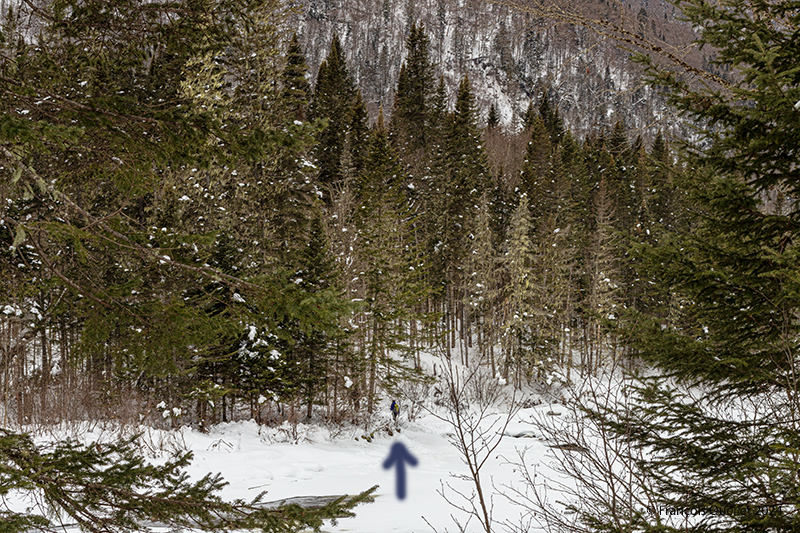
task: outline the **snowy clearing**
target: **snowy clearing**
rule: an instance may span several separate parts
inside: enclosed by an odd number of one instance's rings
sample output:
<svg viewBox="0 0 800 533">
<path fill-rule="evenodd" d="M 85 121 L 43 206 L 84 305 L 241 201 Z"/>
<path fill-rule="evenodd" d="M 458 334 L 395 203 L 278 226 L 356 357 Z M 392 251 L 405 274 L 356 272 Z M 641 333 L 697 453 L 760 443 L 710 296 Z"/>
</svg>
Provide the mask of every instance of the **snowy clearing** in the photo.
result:
<svg viewBox="0 0 800 533">
<path fill-rule="evenodd" d="M 472 483 L 452 477 L 469 473 L 458 453 L 448 440 L 453 427 L 427 413 L 410 423 L 401 416 L 401 433 L 388 434 L 389 414 L 387 408 L 384 429 L 375 432 L 371 442 L 362 439 L 363 429 L 351 428 L 332 435 L 330 429 L 316 425 L 298 424 L 295 430 L 288 423 L 276 428 L 259 426 L 253 421 L 218 424 L 205 434 L 185 427 L 172 432 L 141 428 L 143 448 L 156 462 L 166 459 L 174 449 L 192 450 L 195 458 L 187 471 L 193 479 L 199 479 L 208 473 L 221 473 L 229 484 L 222 492 L 223 498 L 251 500 L 265 490 L 264 502 L 272 502 L 296 497 L 356 494 L 379 484 L 374 503 L 355 507 L 356 517 L 339 520 L 336 525 L 327 522 L 322 531 L 361 533 L 389 532 L 412 533 L 458 531 L 454 518 L 470 532 L 481 531 L 480 524 L 446 502 L 440 493 L 443 489 L 448 496 L 458 501 L 454 488 L 469 496 L 473 488 Z M 519 483 L 520 477 L 509 462 L 518 458 L 517 450 L 529 448 L 527 456 L 539 468 L 547 463 L 555 452 L 539 439 L 529 420 L 538 413 L 559 412 L 562 406 L 545 403 L 533 408 L 521 410 L 506 430 L 504 439 L 482 470 L 483 489 L 493 491 L 494 518 L 498 523 L 506 521 L 518 523 L 520 511 L 512 506 L 500 493 L 505 485 Z M 420 462 L 417 467 L 406 467 L 407 497 L 403 500 L 397 499 L 395 471 L 381 468 L 393 443 L 399 439 Z M 97 426 L 79 432 L 79 440 L 86 443 L 119 438 L 119 432 L 102 430 Z M 40 442 L 67 437 L 56 430 L 53 435 L 35 439 Z"/>
</svg>

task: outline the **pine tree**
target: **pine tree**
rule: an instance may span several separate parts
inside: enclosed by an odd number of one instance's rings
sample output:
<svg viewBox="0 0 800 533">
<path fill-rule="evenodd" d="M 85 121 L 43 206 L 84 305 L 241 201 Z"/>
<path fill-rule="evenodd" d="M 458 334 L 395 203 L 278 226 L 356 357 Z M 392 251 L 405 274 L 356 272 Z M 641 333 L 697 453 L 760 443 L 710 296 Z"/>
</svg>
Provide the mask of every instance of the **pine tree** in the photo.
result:
<svg viewBox="0 0 800 533">
<path fill-rule="evenodd" d="M 618 121 L 614 126 L 611 132 L 605 139 L 605 150 L 613 162 L 603 174 L 611 191 L 612 196 L 615 200 L 616 226 L 620 231 L 626 231 L 635 225 L 635 215 L 638 202 L 637 197 L 641 195 L 644 191 L 637 189 L 637 171 L 640 160 L 641 146 L 635 146 L 629 142 L 624 125 Z"/>
<path fill-rule="evenodd" d="M 281 31 L 286 15 L 280 8 L 277 0 L 265 0 L 251 7 L 239 21 L 239 30 L 234 34 L 230 44 L 217 59 L 224 64 L 227 80 L 230 84 L 230 104 L 227 121 L 236 123 L 239 128 L 251 130 L 257 125 L 264 126 L 283 122 L 279 109 L 282 92 L 279 88 L 283 70 L 282 49 L 283 45 Z"/>
<path fill-rule="evenodd" d="M 152 221 L 171 215 L 153 210 L 154 196 L 161 194 L 168 169 L 184 166 L 203 167 L 214 157 L 242 156 L 245 152 L 238 128 L 226 129 L 217 111 L 187 97 L 182 89 L 193 66 L 235 42 L 237 30 L 232 19 L 217 19 L 215 9 L 241 12 L 235 2 L 206 5 L 184 12 L 185 5 L 175 4 L 164 9 L 164 17 L 147 17 L 148 5 L 134 1 L 108 13 L 105 6 L 89 2 L 74 10 L 46 3 L 32 16 L 44 46 L 29 47 L 22 35 L 8 36 L 18 45 L 13 62 L 2 56 L 3 70 L 13 69 L 13 78 L 3 78 L 3 122 L 3 168 L 18 172 L 2 195 L 36 208 L 27 222 L 15 225 L 11 244 L 22 253 L 16 263 L 26 263 L 33 252 L 43 271 L 32 276 L 61 287 L 63 311 L 76 324 L 74 352 L 87 362 L 88 373 L 116 380 L 137 369 L 149 377 L 176 370 L 188 355 L 188 345 L 207 346 L 213 332 L 228 328 L 219 321 L 212 327 L 204 314 L 186 303 L 180 293 L 202 286 L 215 269 L 188 260 L 188 242 L 201 243 L 184 232 L 153 230 Z M 142 51 L 160 49 L 158 53 L 144 60 Z M 17 114 L 43 97 L 43 105 Z M 207 145 L 208 135 L 213 135 L 219 144 Z M 66 103 L 65 107 L 47 104 L 50 100 Z M 224 273 L 227 282 L 242 280 Z M 28 243 L 25 235 L 38 235 Z"/>
</svg>

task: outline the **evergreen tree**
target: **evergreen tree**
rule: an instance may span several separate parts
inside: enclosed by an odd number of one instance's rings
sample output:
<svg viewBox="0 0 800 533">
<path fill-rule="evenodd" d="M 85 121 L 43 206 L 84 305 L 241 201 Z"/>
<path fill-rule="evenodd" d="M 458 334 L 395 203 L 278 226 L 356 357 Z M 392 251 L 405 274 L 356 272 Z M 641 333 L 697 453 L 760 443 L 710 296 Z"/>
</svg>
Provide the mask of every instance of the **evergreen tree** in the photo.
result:
<svg viewBox="0 0 800 533">
<path fill-rule="evenodd" d="M 637 187 L 637 175 L 639 168 L 640 156 L 643 152 L 640 145 L 634 145 L 629 142 L 625 128 L 622 122 L 616 122 L 611 132 L 604 140 L 604 158 L 610 157 L 611 164 L 603 173 L 615 201 L 616 227 L 621 231 L 627 231 L 635 225 L 637 204 L 640 204 L 638 199 L 645 192 Z"/>
<path fill-rule="evenodd" d="M 620 283 L 617 263 L 618 255 L 613 231 L 614 215 L 614 201 L 606 181 L 602 179 L 593 195 L 593 215 L 594 221 L 586 259 L 586 294 L 583 302 L 585 306 L 585 327 L 581 370 L 591 375 L 603 365 L 603 360 L 609 351 L 604 341 L 608 333 L 618 321 L 621 310 L 615 297 Z M 616 342 L 614 338 L 609 345 L 613 356 L 616 349 Z"/>
<path fill-rule="evenodd" d="M 500 120 L 497 109 L 493 102 L 490 106 L 489 112 L 487 118 L 487 128 L 496 128 L 499 124 Z"/>
<path fill-rule="evenodd" d="M 553 170 L 553 149 L 550 139 L 550 135 L 542 119 L 537 115 L 533 120 L 530 129 L 530 140 L 527 147 L 526 156 L 521 170 L 520 181 L 520 189 L 528 196 L 533 216 L 536 219 L 552 211 L 556 205 L 557 197 L 555 178 Z"/>
<path fill-rule="evenodd" d="M 491 226 L 491 213 L 488 197 L 488 193 L 484 193 L 480 200 L 475 229 L 470 245 L 470 251 L 467 256 L 466 265 L 468 278 L 467 283 L 468 306 L 471 316 L 470 322 L 477 325 L 478 341 L 482 356 L 489 354 L 492 367 L 492 376 L 496 375 L 497 371 L 493 348 L 496 342 L 499 329 L 497 322 L 498 316 L 497 309 L 499 292 L 497 256 L 494 245 L 494 237 Z"/>
<path fill-rule="evenodd" d="M 284 101 L 292 120 L 305 121 L 308 113 L 308 107 L 311 95 L 311 90 L 306 76 L 308 68 L 304 54 L 296 33 L 294 33 L 288 47 L 286 54 L 286 64 L 282 75 L 283 93 Z"/>
<path fill-rule="evenodd" d="M 29 280 L 61 289 L 60 308 L 52 310 L 71 324 L 71 340 L 65 350 L 94 385 L 108 387 L 121 395 L 131 382 L 146 383 L 154 395 L 162 385 L 173 398 L 180 392 L 197 396 L 196 421 L 207 420 L 202 411 L 213 407 L 211 396 L 236 388 L 236 366 L 232 360 L 247 323 L 272 333 L 285 318 L 307 325 L 341 303 L 324 295 L 303 295 L 276 264 L 268 211 L 283 192 L 270 188 L 288 151 L 299 154 L 308 141 L 308 130 L 286 124 L 281 101 L 281 34 L 286 12 L 279 2 L 244 3 L 234 2 L 164 6 L 163 16 L 151 17 L 151 4 L 135 2 L 109 12 L 106 5 L 88 2 L 73 10 L 46 3 L 36 17 L 43 47 L 29 47 L 20 34 L 15 37 L 17 61 L 9 62 L 2 55 L 2 69 L 16 69 L 13 77 L 0 80 L 4 93 L 3 108 L 3 169 L 17 169 L 16 179 L 3 180 L 3 221 L 21 220 L 2 234 L 18 257 L 13 264 L 35 264 L 42 271 L 24 273 Z M 297 207 L 298 156 L 294 168 L 280 179 L 288 204 Z M 49 107 L 52 99 L 69 105 Z M 20 114 L 13 110 L 29 108 L 33 112 Z"/>
<path fill-rule="evenodd" d="M 561 140 L 564 134 L 564 130 L 563 123 L 557 108 L 551 104 L 551 100 L 549 95 L 549 91 L 545 90 L 540 100 L 538 111 L 540 117 L 549 134 L 551 143 L 558 144 Z"/>
<path fill-rule="evenodd" d="M 292 365 L 288 372 L 298 384 L 297 394 L 301 395 L 306 405 L 306 418 L 311 418 L 314 401 L 325 391 L 335 335 L 338 331 L 337 325 L 342 313 L 340 307 L 338 312 L 334 312 L 324 320 L 310 324 L 294 324 L 295 333 L 283 354 Z M 298 269 L 292 282 L 305 293 L 315 295 L 323 294 L 332 301 L 341 297 L 341 285 L 330 250 L 327 237 L 320 213 L 316 213 L 311 222 L 307 244 L 300 254 Z"/>
<path fill-rule="evenodd" d="M 283 46 L 281 30 L 286 14 L 280 9 L 278 0 L 266 0 L 253 6 L 237 20 L 238 26 L 229 46 L 215 59 L 222 63 L 230 86 L 229 106 L 227 110 L 227 122 L 235 122 L 240 129 L 254 130 L 255 126 L 283 125 L 283 118 L 280 112 L 280 101 L 282 94 L 279 85 L 284 67 L 281 54 Z"/>
<path fill-rule="evenodd" d="M 564 222 L 573 226 L 572 243 L 577 250 L 585 250 L 584 237 L 589 234 L 591 206 L 591 192 L 596 184 L 591 181 L 585 162 L 585 152 L 575 139 L 571 132 L 567 129 L 558 148 L 558 159 L 560 166 L 560 171 L 569 203 L 569 212 Z"/>
<path fill-rule="evenodd" d="M 659 132 L 653 142 L 648 160 L 649 212 L 654 227 L 677 232 L 681 230 L 681 224 L 677 217 L 681 210 L 681 192 L 676 186 L 676 179 L 679 169 L 674 168 L 671 158 L 669 147 L 661 132 Z"/>
<path fill-rule="evenodd" d="M 95 443 L 84 447 L 68 441 L 59 443 L 49 448 L 35 444 L 31 436 L 0 430 L 0 464 L 4 465 L 0 479 L 0 498 L 4 499 L 13 493 L 22 493 L 36 503 L 24 512 L 17 512 L 6 508 L 0 511 L 3 532 L 22 533 L 32 530 L 50 531 L 63 530 L 63 522 L 73 520 L 85 531 L 96 533 L 114 533 L 124 531 L 147 531 L 147 522 L 161 523 L 173 528 L 198 528 L 204 531 L 250 530 L 289 533 L 322 526 L 324 519 L 334 519 L 353 514 L 351 510 L 355 505 L 372 501 L 371 494 L 377 486 L 354 497 L 343 497 L 318 509 L 305 509 L 295 504 L 272 508 L 258 507 L 263 495 L 250 502 L 239 500 L 228 503 L 217 494 L 226 485 L 220 475 L 209 474 L 197 482 L 189 482 L 185 470 L 192 458 L 191 453 L 184 453 L 162 465 L 155 466 L 147 463 L 139 453 L 133 439 L 114 444 Z"/>
<path fill-rule="evenodd" d="M 365 336 L 362 346 L 366 353 L 367 365 L 368 414 L 372 414 L 379 381 L 378 368 L 387 368 L 387 374 L 381 381 L 390 386 L 393 381 L 407 372 L 405 367 L 390 354 L 397 351 L 409 355 L 404 329 L 396 326 L 407 320 L 415 320 L 413 309 L 424 297 L 416 268 L 420 267 L 412 253 L 413 249 L 408 246 L 411 227 L 405 193 L 407 182 L 401 165 L 390 144 L 381 115 L 373 133 L 373 139 L 365 169 L 359 178 L 358 192 L 360 207 L 355 215 L 358 238 L 356 251 L 362 270 L 360 274 L 360 293 L 365 303 L 366 327 L 362 328 Z"/>
<path fill-rule="evenodd" d="M 477 199 L 488 188 L 489 180 L 485 153 L 482 148 L 481 136 L 478 126 L 478 119 L 476 106 L 469 79 L 465 76 L 462 80 L 457 91 L 455 107 L 448 129 L 446 140 L 446 164 L 452 173 L 460 175 L 456 180 L 464 193 L 474 196 L 477 192 Z"/>
<path fill-rule="evenodd" d="M 347 149 L 349 153 L 349 161 L 352 171 L 356 174 L 360 173 L 364 168 L 369 154 L 371 141 L 371 134 L 368 122 L 368 116 L 365 104 L 361 95 L 360 91 L 357 91 L 352 106 L 352 115 L 348 130 L 347 143 Z"/>
<path fill-rule="evenodd" d="M 511 216 L 518 203 L 519 187 L 513 192 L 505 182 L 505 176 L 501 175 L 496 178 L 497 184 L 492 189 L 490 193 L 491 202 L 489 206 L 491 215 L 490 219 L 495 247 L 499 249 L 501 244 L 505 242 L 506 234 Z"/>
<path fill-rule="evenodd" d="M 531 240 L 533 225 L 529 212 L 527 195 L 523 193 L 510 221 L 509 234 L 503 261 L 508 278 L 505 288 L 506 307 L 504 314 L 505 357 L 503 375 L 507 379 L 512 371 L 515 378 L 515 383 L 519 386 L 522 377 L 529 377 L 533 367 L 540 361 L 535 358 L 534 351 L 538 341 L 536 328 L 534 287 L 535 281 L 534 267 L 535 255 L 534 245 Z"/>
<path fill-rule="evenodd" d="M 524 114 L 522 118 L 522 126 L 524 131 L 526 131 L 532 127 L 536 118 L 538 116 L 536 108 L 532 100 L 528 105 Z"/>
<path fill-rule="evenodd" d="M 343 175 L 342 162 L 346 152 L 348 137 L 353 118 L 353 104 L 356 99 L 357 92 L 346 66 L 341 44 L 338 36 L 334 35 L 329 53 L 319 68 L 311 110 L 311 118 L 328 121 L 320 134 L 315 152 L 319 169 L 319 181 L 324 185 L 334 184 L 341 180 Z"/>
<path fill-rule="evenodd" d="M 465 77 L 460 84 L 457 96 L 455 109 L 448 119 L 445 128 L 442 149 L 436 161 L 430 186 L 433 190 L 430 198 L 431 206 L 428 210 L 434 218 L 433 227 L 439 230 L 429 236 L 430 247 L 434 253 L 433 262 L 442 283 L 452 291 L 449 300 L 451 312 L 455 312 L 456 301 L 460 301 L 464 282 L 462 262 L 468 252 L 468 236 L 473 232 L 480 199 L 489 186 L 489 176 L 486 164 L 486 157 L 482 147 L 474 100 L 468 78 Z"/>
<path fill-rule="evenodd" d="M 164 17 L 148 17 L 146 3 L 133 2 L 109 12 L 105 5 L 89 2 L 73 9 L 46 3 L 32 16 L 43 46 L 28 47 L 22 34 L 8 37 L 18 45 L 13 62 L 3 55 L 3 70 L 12 69 L 14 75 L 0 82 L 9 98 L 3 100 L 3 154 L 3 169 L 15 169 L 19 174 L 4 186 L 3 197 L 35 209 L 25 223 L 15 224 L 11 245 L 21 253 L 19 264 L 35 252 L 35 263 L 45 268 L 37 277 L 62 288 L 64 308 L 80 326 L 74 353 L 81 354 L 93 374 L 111 379 L 126 376 L 135 366 L 148 377 L 176 370 L 191 345 L 207 347 L 212 336 L 230 326 L 220 319 L 211 326 L 206 313 L 186 303 L 181 293 L 202 286 L 215 270 L 193 260 L 209 250 L 206 246 L 193 257 L 189 243 L 208 244 L 184 232 L 154 230 L 153 222 L 170 214 L 153 210 L 153 198 L 164 190 L 166 169 L 188 165 L 203 167 L 213 158 L 245 157 L 244 136 L 237 128 L 226 129 L 217 110 L 188 97 L 183 90 L 194 66 L 236 41 L 238 31 L 232 18 L 223 20 L 215 10 L 241 14 L 242 6 L 234 2 L 198 6 L 187 11 L 178 3 L 165 8 Z M 224 273 L 227 283 L 240 283 L 242 279 Z M 160 50 L 144 62 L 143 50 Z M 45 104 L 17 114 L 42 98 Z M 266 127 L 259 123 L 249 130 L 265 133 Z M 214 136 L 217 144 L 207 145 L 208 135 Z M 68 103 L 64 106 L 46 104 L 50 101 Z M 28 243 L 27 235 L 38 235 Z"/>
<path fill-rule="evenodd" d="M 406 42 L 408 54 L 401 68 L 392 113 L 390 129 L 393 143 L 400 153 L 407 154 L 409 158 L 420 157 L 428 145 L 430 124 L 429 113 L 430 101 L 434 91 L 434 80 L 433 71 L 428 55 L 429 42 L 422 25 L 413 22 Z"/>
<path fill-rule="evenodd" d="M 431 100 L 429 120 L 430 128 L 430 136 L 429 142 L 431 153 L 431 159 L 441 154 L 444 147 L 444 140 L 448 114 L 448 97 L 444 77 L 440 76 L 438 84 Z"/>
<path fill-rule="evenodd" d="M 606 428 L 632 448 L 626 453 L 643 458 L 635 463 L 631 478 L 653 481 L 651 491 L 634 484 L 630 494 L 615 496 L 616 508 L 595 499 L 592 511 L 580 504 L 577 511 L 587 527 L 607 530 L 724 532 L 753 531 L 796 531 L 800 526 L 798 445 L 800 438 L 797 374 L 800 303 L 797 210 L 784 201 L 787 196 L 797 197 L 800 174 L 796 150 L 800 142 L 800 79 L 796 65 L 800 47 L 796 32 L 800 19 L 796 4 L 786 2 L 753 4 L 736 0 L 717 5 L 689 0 L 678 5 L 691 24 L 702 32 L 699 42 L 717 48 L 716 66 L 737 72 L 733 82 L 717 79 L 714 87 L 687 83 L 674 73 L 649 64 L 653 81 L 670 89 L 672 104 L 699 128 L 699 141 L 684 150 L 688 175 L 681 182 L 689 196 L 692 231 L 663 237 L 657 244 L 641 247 L 651 279 L 679 299 L 676 322 L 659 317 L 637 317 L 638 327 L 629 331 L 634 347 L 645 361 L 660 366 L 663 375 L 640 379 L 631 408 L 593 412 Z M 647 501 L 652 512 L 620 502 Z"/>
</svg>

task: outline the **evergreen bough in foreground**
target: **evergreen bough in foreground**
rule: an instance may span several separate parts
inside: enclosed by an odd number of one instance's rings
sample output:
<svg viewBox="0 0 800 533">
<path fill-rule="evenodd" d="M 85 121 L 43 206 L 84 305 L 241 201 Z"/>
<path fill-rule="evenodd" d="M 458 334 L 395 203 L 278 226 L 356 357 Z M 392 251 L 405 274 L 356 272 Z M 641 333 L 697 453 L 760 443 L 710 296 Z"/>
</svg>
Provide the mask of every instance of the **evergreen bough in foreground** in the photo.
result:
<svg viewBox="0 0 800 533">
<path fill-rule="evenodd" d="M 638 58 L 647 68 L 651 85 L 668 93 L 672 105 L 695 129 L 694 141 L 683 143 L 681 173 L 675 181 L 687 207 L 676 218 L 690 224 L 687 232 L 676 226 L 652 242 L 639 244 L 631 251 L 638 278 L 649 282 L 637 309 L 626 311 L 624 332 L 629 348 L 651 367 L 619 393 L 614 387 L 578 403 L 583 423 L 595 432 L 590 442 L 576 430 L 580 453 L 567 449 L 558 466 L 577 483 L 551 483 L 559 497 L 543 497 L 549 486 L 528 476 L 528 491 L 516 493 L 522 501 L 533 501 L 528 514 L 552 532 L 735 533 L 800 531 L 800 278 L 800 66 L 800 4 L 796 1 L 752 2 L 745 0 L 683 0 L 674 2 L 699 37 L 695 44 L 716 50 L 711 68 L 725 77 L 689 66 L 653 42 L 640 38 L 620 26 L 545 7 L 536 13 L 578 23 L 659 56 Z"/>
<path fill-rule="evenodd" d="M 29 435 L 0 430 L 0 496 L 5 508 L 0 510 L 0 533 L 36 531 L 64 531 L 60 524 L 75 523 L 84 531 L 99 533 L 146 531 L 156 525 L 193 528 L 204 531 L 257 530 L 268 532 L 292 532 L 308 529 L 319 530 L 324 520 L 355 516 L 352 509 L 355 505 L 373 501 L 374 487 L 356 496 L 343 496 L 318 508 L 310 509 L 293 504 L 270 508 L 260 505 L 263 493 L 251 502 L 222 500 L 217 494 L 226 484 L 220 475 L 209 474 L 199 481 L 191 482 L 184 470 L 192 458 L 191 451 L 180 455 L 162 465 L 150 465 L 138 452 L 133 438 L 114 444 L 95 443 L 85 446 L 68 441 L 45 447 L 36 445 Z M 21 495 L 26 512 L 12 511 L 7 504 Z"/>
<path fill-rule="evenodd" d="M 720 71 L 735 73 L 713 87 L 690 83 L 685 73 L 662 68 L 646 61 L 653 84 L 669 88 L 672 105 L 697 127 L 699 142 L 685 146 L 686 177 L 682 186 L 690 202 L 691 232 L 666 236 L 658 245 L 641 249 L 647 273 L 677 304 L 671 315 L 640 316 L 630 334 L 632 346 L 647 362 L 661 368 L 662 376 L 640 380 L 628 410 L 602 409 L 590 413 L 639 457 L 632 472 L 653 485 L 649 508 L 630 509 L 628 531 L 761 532 L 799 531 L 800 525 L 800 385 L 798 378 L 800 367 L 800 211 L 796 200 L 800 191 L 800 171 L 797 148 L 800 144 L 800 113 L 794 107 L 800 98 L 799 40 L 800 6 L 797 2 L 751 2 L 732 0 L 716 3 L 688 0 L 677 3 L 687 20 L 702 33 L 697 43 L 718 50 L 714 64 Z M 612 506 L 606 512 L 584 519 L 596 531 L 617 531 Z"/>
</svg>

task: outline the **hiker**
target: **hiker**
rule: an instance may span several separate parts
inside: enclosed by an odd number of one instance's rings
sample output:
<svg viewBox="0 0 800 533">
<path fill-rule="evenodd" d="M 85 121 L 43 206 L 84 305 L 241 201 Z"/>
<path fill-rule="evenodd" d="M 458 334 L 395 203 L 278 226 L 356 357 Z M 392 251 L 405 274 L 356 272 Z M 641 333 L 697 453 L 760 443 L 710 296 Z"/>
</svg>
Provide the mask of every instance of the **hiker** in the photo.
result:
<svg viewBox="0 0 800 533">
<path fill-rule="evenodd" d="M 390 409 L 392 413 L 395 424 L 397 423 L 397 418 L 399 414 L 400 409 L 399 404 L 395 401 L 393 399 Z"/>
</svg>

